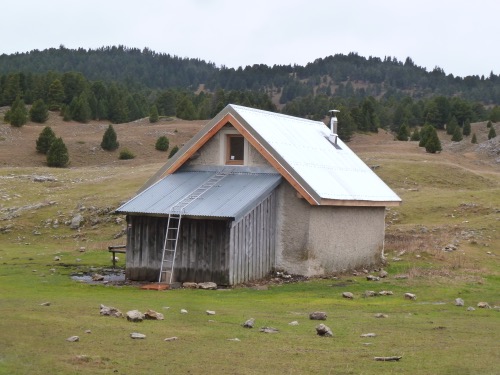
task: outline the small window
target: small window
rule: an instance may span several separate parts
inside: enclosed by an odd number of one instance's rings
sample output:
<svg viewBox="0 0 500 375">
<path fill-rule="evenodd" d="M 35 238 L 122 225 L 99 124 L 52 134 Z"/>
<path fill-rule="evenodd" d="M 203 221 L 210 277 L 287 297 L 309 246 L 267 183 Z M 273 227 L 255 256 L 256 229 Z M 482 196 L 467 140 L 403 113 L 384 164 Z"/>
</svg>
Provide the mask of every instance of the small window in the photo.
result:
<svg viewBox="0 0 500 375">
<path fill-rule="evenodd" d="M 226 160 L 226 164 L 231 165 L 244 165 L 244 137 L 240 135 L 236 135 L 230 134 L 232 135 L 227 135 Z"/>
</svg>

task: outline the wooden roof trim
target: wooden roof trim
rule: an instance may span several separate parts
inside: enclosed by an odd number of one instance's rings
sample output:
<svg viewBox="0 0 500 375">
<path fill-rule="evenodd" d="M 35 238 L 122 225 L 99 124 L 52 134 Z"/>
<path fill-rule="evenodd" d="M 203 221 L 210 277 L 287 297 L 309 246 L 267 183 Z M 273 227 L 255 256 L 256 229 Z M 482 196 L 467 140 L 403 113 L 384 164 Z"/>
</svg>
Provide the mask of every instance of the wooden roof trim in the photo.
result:
<svg viewBox="0 0 500 375">
<path fill-rule="evenodd" d="M 304 188 L 286 169 L 245 127 L 238 121 L 235 117 L 231 116 L 234 121 L 229 121 L 261 155 L 284 177 L 309 204 L 314 205 L 319 205 L 320 203 L 311 196 Z"/>
<path fill-rule="evenodd" d="M 186 152 L 173 162 L 163 175 L 167 175 L 171 174 L 175 172 L 209 140 L 228 122 L 235 118 L 228 113 L 217 122 L 205 133 L 190 147 L 186 151 Z"/>
<path fill-rule="evenodd" d="M 320 202 L 321 205 L 328 206 L 338 206 L 371 207 L 396 207 L 401 205 L 401 201 L 379 201 L 357 200 L 344 200 L 326 199 L 322 199 Z"/>
</svg>

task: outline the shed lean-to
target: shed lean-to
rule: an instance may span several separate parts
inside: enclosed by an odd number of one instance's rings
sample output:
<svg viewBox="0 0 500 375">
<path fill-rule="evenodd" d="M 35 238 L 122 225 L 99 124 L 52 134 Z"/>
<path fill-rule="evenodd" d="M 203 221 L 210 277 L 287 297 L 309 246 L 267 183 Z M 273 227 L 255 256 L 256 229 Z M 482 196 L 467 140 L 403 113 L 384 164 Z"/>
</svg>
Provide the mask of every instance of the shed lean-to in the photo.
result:
<svg viewBox="0 0 500 375">
<path fill-rule="evenodd" d="M 228 105 L 181 149 L 169 162 L 147 181 L 136 196 L 116 210 L 126 215 L 128 224 L 126 276 L 131 280 L 158 280 L 167 219 L 174 206 L 219 172 L 225 175 L 220 181 L 190 203 L 184 209 L 175 262 L 175 281 L 212 281 L 228 286 L 265 277 L 273 267 L 304 275 L 318 275 L 379 263 L 383 255 L 385 206 L 400 205 L 401 199 L 339 139 L 333 145 L 329 128 L 324 123 L 235 105 Z"/>
</svg>

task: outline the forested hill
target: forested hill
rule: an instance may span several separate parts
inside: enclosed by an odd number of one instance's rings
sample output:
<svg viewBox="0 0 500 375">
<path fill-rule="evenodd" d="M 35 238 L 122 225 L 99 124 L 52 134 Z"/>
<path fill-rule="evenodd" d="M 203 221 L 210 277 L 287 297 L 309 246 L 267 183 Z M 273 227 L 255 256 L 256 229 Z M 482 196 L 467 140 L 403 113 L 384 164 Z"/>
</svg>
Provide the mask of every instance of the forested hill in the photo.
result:
<svg viewBox="0 0 500 375">
<path fill-rule="evenodd" d="M 248 90 L 265 92 L 273 96 L 283 105 L 297 98 L 321 94 L 341 98 L 360 98 L 371 96 L 378 98 L 409 96 L 416 99 L 441 95 L 449 97 L 458 96 L 469 101 L 480 102 L 485 105 L 500 104 L 500 76 L 491 73 L 488 77 L 478 76 L 456 77 L 437 67 L 430 72 L 415 64 L 410 57 L 403 62 L 391 57 L 363 57 L 353 52 L 347 55 L 339 54 L 318 59 L 304 66 L 293 65 L 256 65 L 237 68 L 218 67 L 213 63 L 194 58 L 182 58 L 145 49 L 129 48 L 122 46 L 103 47 L 98 49 L 69 49 L 62 47 L 0 56 L 0 76 L 15 73 L 80 72 L 87 80 L 122 83 L 129 87 L 141 87 L 157 90 L 175 88 L 196 91 L 202 83 L 206 89 L 213 92 L 217 89 L 244 91 Z"/>
</svg>

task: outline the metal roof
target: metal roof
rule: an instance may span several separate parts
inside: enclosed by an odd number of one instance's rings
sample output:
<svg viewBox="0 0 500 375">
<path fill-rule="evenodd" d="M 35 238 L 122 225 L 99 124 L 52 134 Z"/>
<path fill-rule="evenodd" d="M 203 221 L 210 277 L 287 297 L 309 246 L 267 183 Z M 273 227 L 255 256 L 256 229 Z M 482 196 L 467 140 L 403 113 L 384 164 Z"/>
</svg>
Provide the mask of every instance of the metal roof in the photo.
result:
<svg viewBox="0 0 500 375">
<path fill-rule="evenodd" d="M 221 180 L 196 199 L 184 209 L 183 216 L 230 218 L 237 220 L 267 196 L 281 182 L 281 176 L 276 173 L 236 173 L 230 172 Z M 213 171 L 179 171 L 165 177 L 117 209 L 117 213 L 160 215 L 167 215 L 174 212 L 171 207 L 190 194 L 217 173 Z"/>
<path fill-rule="evenodd" d="M 234 105 L 229 105 L 228 111 L 233 110 L 252 135 L 256 137 L 284 168 L 304 184 L 306 189 L 312 189 L 316 198 L 338 200 L 400 202 L 400 198 L 341 140 L 337 138 L 337 148 L 329 140 L 330 130 L 323 122 L 304 119 L 276 113 Z"/>
</svg>

